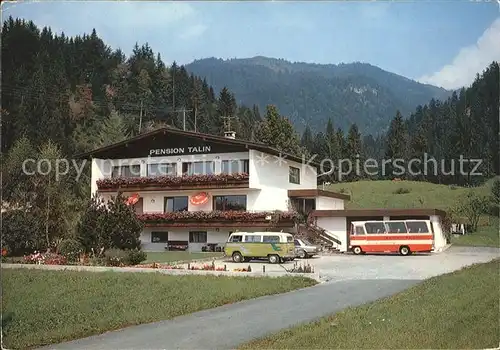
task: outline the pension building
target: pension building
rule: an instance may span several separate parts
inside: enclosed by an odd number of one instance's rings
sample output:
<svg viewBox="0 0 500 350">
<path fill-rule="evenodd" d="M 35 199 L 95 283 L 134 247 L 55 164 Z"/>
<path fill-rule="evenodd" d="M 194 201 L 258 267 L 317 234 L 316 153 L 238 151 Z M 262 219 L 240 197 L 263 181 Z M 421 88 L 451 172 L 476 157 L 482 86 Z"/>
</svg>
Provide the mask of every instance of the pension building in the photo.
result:
<svg viewBox="0 0 500 350">
<path fill-rule="evenodd" d="M 91 192 L 107 200 L 119 192 L 123 193 L 144 225 L 140 240 L 145 251 L 184 250 L 194 251 L 221 250 L 231 232 L 237 231 L 281 231 L 302 234 L 304 230 L 317 235 L 334 248 L 343 252 L 348 251 L 350 222 L 359 219 L 388 219 L 396 214 L 400 217 L 424 217 L 440 223 L 440 214 L 434 211 L 416 212 L 401 210 L 396 213 L 387 211 L 370 212 L 344 209 L 344 202 L 350 199 L 348 195 L 318 189 L 318 166 L 309 159 L 281 153 L 276 149 L 263 144 L 237 139 L 233 132 L 227 132 L 223 137 L 168 128 L 163 128 L 78 156 L 91 160 Z"/>
</svg>

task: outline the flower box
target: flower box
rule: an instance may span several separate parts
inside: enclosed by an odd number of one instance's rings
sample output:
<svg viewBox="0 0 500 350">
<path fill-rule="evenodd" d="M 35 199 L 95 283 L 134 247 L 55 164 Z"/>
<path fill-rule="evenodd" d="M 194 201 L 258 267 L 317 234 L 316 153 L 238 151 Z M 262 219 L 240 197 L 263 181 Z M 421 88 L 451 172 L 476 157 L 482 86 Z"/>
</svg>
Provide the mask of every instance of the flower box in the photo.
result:
<svg viewBox="0 0 500 350">
<path fill-rule="evenodd" d="M 139 214 L 138 219 L 143 222 L 150 224 L 168 224 L 181 222 L 188 223 L 205 223 L 224 222 L 224 221 L 240 223 L 263 222 L 267 222 L 271 223 L 274 219 L 268 220 L 268 217 L 274 218 L 275 223 L 276 222 L 284 221 L 291 222 L 297 217 L 297 213 L 293 212 L 280 212 L 276 213 L 270 212 L 258 212 L 236 211 L 184 211 L 180 212 L 159 213 Z"/>
<path fill-rule="evenodd" d="M 145 177 L 123 177 L 99 179 L 96 183 L 99 190 L 109 190 L 121 188 L 145 188 L 149 187 L 168 188 L 176 188 L 188 186 L 198 187 L 203 186 L 218 186 L 223 187 L 229 185 L 248 185 L 249 179 L 249 174 L 245 173 L 239 173 L 235 174 L 221 174 L 199 175 L 191 175 L 175 176 L 169 175 L 165 176 Z"/>
</svg>

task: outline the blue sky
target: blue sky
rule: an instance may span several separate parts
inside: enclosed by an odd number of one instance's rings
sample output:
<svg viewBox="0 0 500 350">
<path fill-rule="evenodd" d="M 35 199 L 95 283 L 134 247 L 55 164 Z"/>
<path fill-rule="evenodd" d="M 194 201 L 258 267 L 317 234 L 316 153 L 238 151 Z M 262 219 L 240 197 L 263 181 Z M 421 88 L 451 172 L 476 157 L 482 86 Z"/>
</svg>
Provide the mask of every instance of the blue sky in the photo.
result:
<svg viewBox="0 0 500 350">
<path fill-rule="evenodd" d="M 407 77 L 452 89 L 470 84 L 476 73 L 480 73 L 492 60 L 500 60 L 500 0 L 478 2 L 464 1 L 415 1 L 411 2 L 326 2 L 284 2 L 279 1 L 243 2 L 149 2 L 143 1 L 89 2 L 22 2 L 3 4 L 3 20 L 10 15 L 32 20 L 39 26 L 49 26 L 56 32 L 64 31 L 68 35 L 88 33 L 94 28 L 107 44 L 114 48 L 120 47 L 128 54 L 135 43 L 149 43 L 155 52 L 159 51 L 166 62 L 188 63 L 195 59 L 207 57 L 240 58 L 260 55 L 298 61 L 319 63 L 366 62 Z"/>
</svg>

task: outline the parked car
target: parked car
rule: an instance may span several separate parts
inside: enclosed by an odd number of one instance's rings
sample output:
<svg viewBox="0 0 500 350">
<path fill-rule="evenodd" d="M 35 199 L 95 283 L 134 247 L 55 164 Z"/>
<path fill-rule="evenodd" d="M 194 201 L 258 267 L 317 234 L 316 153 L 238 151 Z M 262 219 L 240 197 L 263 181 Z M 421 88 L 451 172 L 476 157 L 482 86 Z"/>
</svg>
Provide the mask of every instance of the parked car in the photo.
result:
<svg viewBox="0 0 500 350">
<path fill-rule="evenodd" d="M 295 248 L 295 252 L 297 256 L 303 259 L 306 258 L 311 257 L 318 254 L 320 250 L 319 247 L 311 243 L 304 239 L 294 239 Z"/>
</svg>

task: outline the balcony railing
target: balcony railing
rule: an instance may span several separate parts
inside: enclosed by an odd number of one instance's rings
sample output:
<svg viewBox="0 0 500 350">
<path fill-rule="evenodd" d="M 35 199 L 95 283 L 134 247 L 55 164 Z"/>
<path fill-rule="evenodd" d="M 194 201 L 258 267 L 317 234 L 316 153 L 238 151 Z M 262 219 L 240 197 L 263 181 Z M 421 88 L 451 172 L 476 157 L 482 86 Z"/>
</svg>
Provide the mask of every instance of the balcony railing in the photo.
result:
<svg viewBox="0 0 500 350">
<path fill-rule="evenodd" d="M 297 217 L 297 213 L 293 212 L 260 212 L 238 211 L 181 211 L 183 212 L 153 213 L 139 214 L 138 217 L 140 221 L 144 222 L 145 226 L 191 226 L 195 225 L 204 226 L 257 226 L 282 226 L 286 227 L 293 226 Z"/>
<path fill-rule="evenodd" d="M 237 173 L 235 174 L 218 174 L 190 175 L 176 176 L 172 175 L 149 177 L 123 177 L 99 179 L 96 183 L 97 187 L 100 191 L 109 191 L 119 189 L 143 189 L 152 190 L 192 188 L 244 188 L 248 187 L 249 181 L 249 174 L 245 173 Z"/>
</svg>

